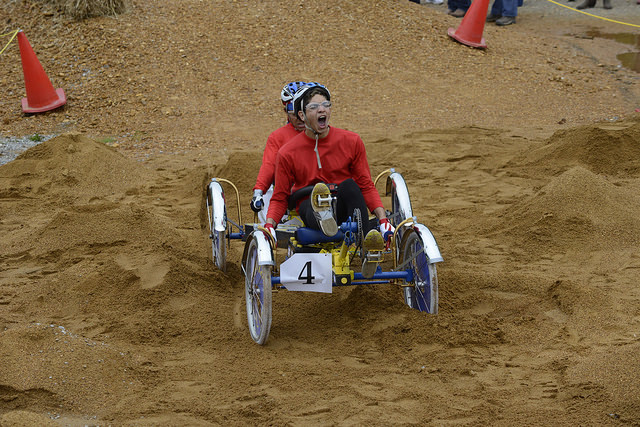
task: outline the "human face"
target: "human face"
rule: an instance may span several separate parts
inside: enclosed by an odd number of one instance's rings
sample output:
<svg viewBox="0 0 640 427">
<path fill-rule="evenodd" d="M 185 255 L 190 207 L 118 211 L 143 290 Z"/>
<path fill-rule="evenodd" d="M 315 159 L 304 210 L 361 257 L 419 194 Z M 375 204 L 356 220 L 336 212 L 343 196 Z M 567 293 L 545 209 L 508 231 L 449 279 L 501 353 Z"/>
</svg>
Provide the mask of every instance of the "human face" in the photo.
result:
<svg viewBox="0 0 640 427">
<path fill-rule="evenodd" d="M 298 132 L 301 132 L 305 130 L 305 126 L 304 121 L 300 120 L 293 112 L 287 112 L 288 121 L 289 121 Z"/>
<path fill-rule="evenodd" d="M 311 109 L 305 106 L 306 120 L 306 125 L 318 134 L 322 138 L 328 135 L 329 129 L 329 121 L 331 113 L 331 107 L 327 107 L 321 104 L 328 100 L 322 94 L 315 94 L 306 105 L 317 104 L 317 108 Z M 313 132 L 307 129 L 307 135 L 314 138 Z"/>
</svg>

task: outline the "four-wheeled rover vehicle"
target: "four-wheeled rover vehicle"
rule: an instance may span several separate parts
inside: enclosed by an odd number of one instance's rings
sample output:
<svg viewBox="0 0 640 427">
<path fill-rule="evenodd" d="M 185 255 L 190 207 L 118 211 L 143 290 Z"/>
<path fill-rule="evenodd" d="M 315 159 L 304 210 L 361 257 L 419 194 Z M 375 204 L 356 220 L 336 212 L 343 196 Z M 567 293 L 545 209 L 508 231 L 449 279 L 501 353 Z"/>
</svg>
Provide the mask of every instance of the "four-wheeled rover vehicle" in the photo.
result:
<svg viewBox="0 0 640 427">
<path fill-rule="evenodd" d="M 245 276 L 245 294 L 247 319 L 251 337 L 257 344 L 265 344 L 269 335 L 272 319 L 273 295 L 282 290 L 331 293 L 333 287 L 344 286 L 383 284 L 398 286 L 405 303 L 412 308 L 430 314 L 438 313 L 438 284 L 436 264 L 443 260 L 435 239 L 430 230 L 414 216 L 408 191 L 404 178 L 392 168 L 379 174 L 374 181 L 377 187 L 378 181 L 386 176 L 385 196 L 390 197 L 390 205 L 385 207 L 388 217 L 395 230 L 386 248 L 373 259 L 378 264 L 373 275 L 364 276 L 356 260 L 362 262 L 363 230 L 363 219 L 356 209 L 352 218 L 339 225 L 339 231 L 334 237 L 327 237 L 320 231 L 305 227 L 290 203 L 290 212 L 276 228 L 277 240 L 257 222 L 243 224 L 237 187 L 225 178 L 211 178 L 206 191 L 206 204 L 208 215 L 208 227 L 212 244 L 212 258 L 216 267 L 224 271 L 227 263 L 227 249 L 234 239 L 244 242 L 242 269 Z M 223 186 L 235 190 L 238 209 L 236 222 L 229 218 Z"/>
</svg>

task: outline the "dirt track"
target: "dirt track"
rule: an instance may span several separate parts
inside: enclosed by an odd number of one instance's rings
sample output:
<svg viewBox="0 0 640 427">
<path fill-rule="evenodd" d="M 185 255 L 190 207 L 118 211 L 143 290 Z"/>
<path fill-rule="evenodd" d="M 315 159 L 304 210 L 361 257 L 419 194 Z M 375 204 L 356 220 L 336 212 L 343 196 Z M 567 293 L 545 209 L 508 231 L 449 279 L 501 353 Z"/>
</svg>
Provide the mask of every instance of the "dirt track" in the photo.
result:
<svg viewBox="0 0 640 427">
<path fill-rule="evenodd" d="M 24 94 L 17 46 L 3 54 L 0 72 L 2 135 L 68 133 L 33 148 L 0 169 L 0 425 L 311 425 L 575 425 L 640 424 L 639 338 L 640 132 L 637 74 L 617 67 L 614 53 L 628 48 L 609 40 L 584 37 L 593 24 L 606 33 L 629 29 L 547 9 L 549 2 L 522 9 L 518 24 L 509 28 L 485 27 L 488 51 L 471 50 L 448 39 L 446 29 L 461 22 L 444 14 L 445 7 L 392 1 L 325 4 L 320 2 L 162 2 L 139 0 L 131 14 L 70 24 L 43 13 L 36 4 L 15 1 L 0 7 L 6 33 L 17 25 L 24 30 L 56 87 L 64 87 L 70 102 L 62 111 L 23 117 L 18 101 Z M 267 346 L 256 346 L 247 335 L 239 245 L 231 246 L 228 274 L 213 269 L 204 223 L 203 186 L 212 175 L 228 178 L 240 187 L 245 218 L 249 218 L 248 199 L 267 134 L 282 123 L 276 96 L 286 80 L 323 80 L 334 94 L 333 124 L 363 134 L 373 174 L 394 166 L 406 176 L 417 217 L 432 229 L 446 261 L 439 265 L 440 315 L 428 317 L 403 306 L 398 289 L 383 287 L 340 288 L 330 295 L 279 293 L 275 296 L 273 328 Z M 590 10 L 616 19 L 639 22 L 632 6 L 614 2 L 612 11 Z"/>
</svg>

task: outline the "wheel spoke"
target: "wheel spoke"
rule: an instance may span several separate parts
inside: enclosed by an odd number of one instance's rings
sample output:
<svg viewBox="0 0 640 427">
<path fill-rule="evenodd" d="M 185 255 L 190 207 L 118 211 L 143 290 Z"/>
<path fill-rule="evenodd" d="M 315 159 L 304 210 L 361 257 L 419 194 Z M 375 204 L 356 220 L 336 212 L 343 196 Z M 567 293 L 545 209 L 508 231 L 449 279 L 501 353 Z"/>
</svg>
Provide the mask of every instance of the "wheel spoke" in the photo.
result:
<svg viewBox="0 0 640 427">
<path fill-rule="evenodd" d="M 417 250 L 414 249 L 412 252 L 412 255 L 408 258 L 404 260 L 404 262 L 400 265 L 396 267 L 395 271 L 400 271 L 406 269 L 407 265 L 410 264 L 415 268 L 416 267 L 414 263 L 413 262 L 420 254 L 424 253 L 424 248 L 420 248 Z"/>
<path fill-rule="evenodd" d="M 425 292 L 426 288 L 422 285 L 424 284 L 419 284 L 417 283 L 415 287 L 415 293 L 418 305 L 428 309 L 430 304 L 429 305 L 430 296 Z"/>
<path fill-rule="evenodd" d="M 419 277 L 416 280 L 415 292 L 416 294 L 418 306 L 425 311 L 430 311 L 430 298 L 429 291 L 430 287 L 428 281 L 429 281 L 428 268 L 426 264 L 426 258 L 424 255 L 424 249 L 420 243 L 419 251 L 418 249 L 419 240 L 416 244 L 416 256 L 415 261 L 416 271 Z"/>
<path fill-rule="evenodd" d="M 257 258 L 254 254 L 251 259 L 251 270 L 250 268 L 251 273 L 250 282 L 252 286 L 252 292 L 253 290 L 253 285 L 255 281 L 255 277 L 257 272 Z"/>
<path fill-rule="evenodd" d="M 260 285 L 262 278 L 256 256 L 253 259 L 253 264 L 251 282 L 251 289 L 250 289 L 252 301 L 252 316 L 254 319 L 254 325 L 258 334 L 259 334 L 263 321 L 262 316 L 263 308 L 262 293 L 260 290 Z"/>
</svg>

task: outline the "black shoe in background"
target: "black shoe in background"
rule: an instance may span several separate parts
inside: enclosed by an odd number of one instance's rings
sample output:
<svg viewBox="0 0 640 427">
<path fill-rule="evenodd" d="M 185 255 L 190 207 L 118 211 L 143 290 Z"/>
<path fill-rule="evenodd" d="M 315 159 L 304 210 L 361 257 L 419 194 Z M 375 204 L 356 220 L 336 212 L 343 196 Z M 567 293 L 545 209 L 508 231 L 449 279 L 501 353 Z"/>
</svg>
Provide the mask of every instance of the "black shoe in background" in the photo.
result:
<svg viewBox="0 0 640 427">
<path fill-rule="evenodd" d="M 597 0 L 583 0 L 585 1 L 577 6 L 576 5 L 576 9 L 582 9 L 591 8 L 595 7 L 596 1 Z"/>
<path fill-rule="evenodd" d="M 503 16 L 502 17 L 498 19 L 495 21 L 496 25 L 501 26 L 505 26 L 509 25 L 514 24 L 516 23 L 516 19 L 515 17 Z"/>
</svg>

